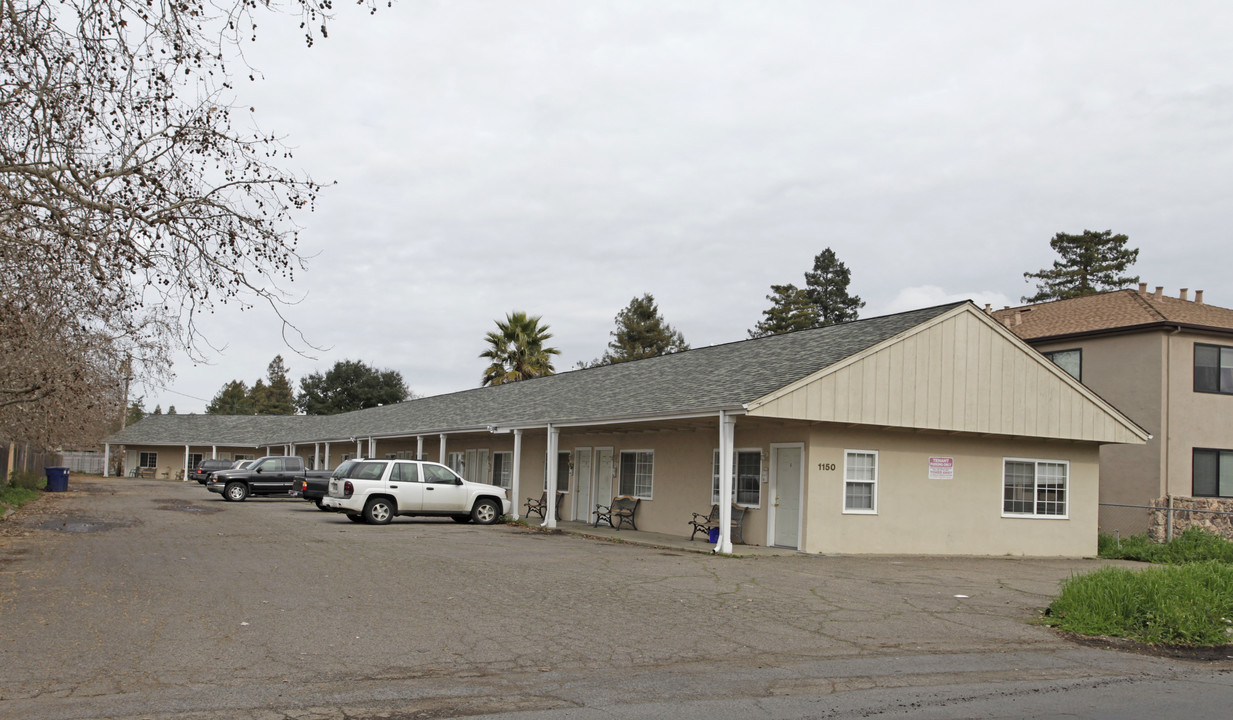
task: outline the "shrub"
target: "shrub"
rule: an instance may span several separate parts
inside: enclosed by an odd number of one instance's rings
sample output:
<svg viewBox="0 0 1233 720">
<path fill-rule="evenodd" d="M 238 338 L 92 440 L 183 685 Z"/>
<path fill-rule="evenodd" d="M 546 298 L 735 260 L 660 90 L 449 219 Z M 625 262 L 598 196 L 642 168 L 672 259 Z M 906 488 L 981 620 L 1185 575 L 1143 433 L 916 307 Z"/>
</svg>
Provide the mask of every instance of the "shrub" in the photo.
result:
<svg viewBox="0 0 1233 720">
<path fill-rule="evenodd" d="M 1166 564 L 1177 564 L 1212 560 L 1233 564 L 1233 542 L 1200 527 L 1190 527 L 1169 543 L 1154 543 L 1143 534 L 1119 539 L 1109 535 L 1101 535 L 1098 539 L 1098 555 L 1103 558 L 1132 560 Z"/>
<path fill-rule="evenodd" d="M 1048 609 L 1048 623 L 1078 634 L 1124 637 L 1153 644 L 1222 645 L 1231 642 L 1230 629 L 1233 625 L 1233 566 L 1223 562 L 1211 560 L 1136 571 L 1123 568 L 1106 568 L 1084 575 L 1072 577 L 1063 583 L 1061 593 Z"/>
<path fill-rule="evenodd" d="M 36 490 L 45 486 L 46 482 L 45 475 L 30 471 L 20 470 L 13 470 L 10 476 L 10 485 L 15 488 L 31 490 Z"/>
</svg>

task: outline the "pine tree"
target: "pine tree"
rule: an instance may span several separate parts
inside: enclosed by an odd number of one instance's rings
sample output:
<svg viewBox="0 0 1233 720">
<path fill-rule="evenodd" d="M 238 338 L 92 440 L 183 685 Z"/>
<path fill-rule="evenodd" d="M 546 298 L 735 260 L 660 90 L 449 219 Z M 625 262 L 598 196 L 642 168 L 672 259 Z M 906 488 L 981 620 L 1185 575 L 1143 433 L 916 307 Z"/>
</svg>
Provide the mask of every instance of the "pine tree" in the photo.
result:
<svg viewBox="0 0 1233 720">
<path fill-rule="evenodd" d="M 167 415 L 171 415 L 178 414 L 174 405 L 170 405 L 167 411 Z"/>
<path fill-rule="evenodd" d="M 138 396 L 136 399 L 132 400 L 126 414 L 125 425 L 130 426 L 142 420 L 147 414 L 144 408 L 144 396 Z"/>
<path fill-rule="evenodd" d="M 1021 298 L 1024 303 L 1037 303 L 1085 296 L 1135 285 L 1139 282 L 1139 276 L 1123 275 L 1137 259 L 1139 249 L 1126 249 L 1128 238 L 1125 234 L 1114 235 L 1111 230 L 1100 232 L 1086 230 L 1080 235 L 1056 234 L 1049 243 L 1062 259 L 1054 261 L 1051 269 L 1023 273 L 1025 278 L 1040 280 L 1035 296 Z"/>
<path fill-rule="evenodd" d="M 805 292 L 810 302 L 815 306 L 817 313 L 814 326 L 821 327 L 858 319 L 858 310 L 866 305 L 859 297 L 848 293 L 851 277 L 850 271 L 836 256 L 830 248 L 826 249 L 815 257 L 813 271 L 805 273 L 806 283 Z"/>
<path fill-rule="evenodd" d="M 161 410 L 161 405 L 157 404 L 156 405 L 156 406 L 151 414 L 154 415 L 162 415 L 163 413 L 162 408 Z"/>
<path fill-rule="evenodd" d="M 771 307 L 763 312 L 764 319 L 757 324 L 754 329 L 749 331 L 749 337 L 755 338 L 812 328 L 817 318 L 817 309 L 810 301 L 805 290 L 799 288 L 792 284 L 771 286 L 772 293 L 765 298 L 773 303 Z"/>
<path fill-rule="evenodd" d="M 649 292 L 640 298 L 636 297 L 631 300 L 628 306 L 620 311 L 615 318 L 616 329 L 611 332 L 612 339 L 599 364 L 612 364 L 658 356 L 690 349 L 683 335 L 666 322 L 660 313 L 653 297 Z"/>
<path fill-rule="evenodd" d="M 249 415 L 253 414 L 250 394 L 247 386 L 243 381 L 233 380 L 224 385 L 207 406 L 205 412 L 209 414 L 240 415 Z"/>
<path fill-rule="evenodd" d="M 295 396 L 282 355 L 278 355 L 268 364 L 266 383 L 258 380 L 251 393 L 254 412 L 261 415 L 290 415 L 296 413 Z"/>
</svg>

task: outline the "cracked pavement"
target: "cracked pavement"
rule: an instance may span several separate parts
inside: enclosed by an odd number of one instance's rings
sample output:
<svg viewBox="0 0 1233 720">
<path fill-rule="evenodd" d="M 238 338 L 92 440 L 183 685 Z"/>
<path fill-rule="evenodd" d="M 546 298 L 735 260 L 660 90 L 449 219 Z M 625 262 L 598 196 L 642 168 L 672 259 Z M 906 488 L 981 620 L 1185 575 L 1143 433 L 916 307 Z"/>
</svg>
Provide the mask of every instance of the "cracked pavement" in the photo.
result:
<svg viewBox="0 0 1233 720">
<path fill-rule="evenodd" d="M 434 519 L 401 518 L 385 528 L 356 524 L 299 500 L 270 498 L 229 504 L 193 483 L 72 477 L 69 493 L 49 495 L 0 524 L 0 718 L 111 718 L 356 720 L 501 715 L 512 717 L 654 717 L 665 711 L 723 717 L 725 712 L 790 717 L 866 714 L 911 706 L 906 697 L 1022 696 L 1074 686 L 1090 693 L 1134 683 L 1194 681 L 1230 693 L 1230 661 L 1203 664 L 1074 645 L 1035 621 L 1064 578 L 1108 563 L 1096 560 L 900 557 L 722 557 L 547 533 L 519 526 L 481 527 Z"/>
</svg>

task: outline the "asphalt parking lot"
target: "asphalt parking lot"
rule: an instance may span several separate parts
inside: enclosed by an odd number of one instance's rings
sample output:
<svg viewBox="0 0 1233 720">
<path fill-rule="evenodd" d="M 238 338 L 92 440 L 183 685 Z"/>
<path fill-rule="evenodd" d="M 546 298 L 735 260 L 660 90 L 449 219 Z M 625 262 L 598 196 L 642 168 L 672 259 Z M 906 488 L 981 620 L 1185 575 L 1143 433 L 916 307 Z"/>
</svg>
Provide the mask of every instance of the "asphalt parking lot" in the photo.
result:
<svg viewBox="0 0 1233 720">
<path fill-rule="evenodd" d="M 362 526 L 298 500 L 276 498 L 227 503 L 193 483 L 72 477 L 69 493 L 45 496 L 35 507 L 0 523 L 0 600 L 4 630 L 0 642 L 0 718 L 407 718 L 502 714 L 521 717 L 654 717 L 664 712 L 716 716 L 760 702 L 759 716 L 833 716 L 907 706 L 910 697 L 932 697 L 936 708 L 954 708 L 946 697 L 1025 696 L 1071 687 L 1084 690 L 1151 682 L 1200 682 L 1224 708 L 1232 699 L 1228 662 L 1198 663 L 1075 645 L 1035 622 L 1064 577 L 1105 564 L 1099 560 L 805 556 L 732 558 L 590 539 L 511 525 L 481 527 L 442 520 L 401 518 L 385 527 Z"/>
</svg>

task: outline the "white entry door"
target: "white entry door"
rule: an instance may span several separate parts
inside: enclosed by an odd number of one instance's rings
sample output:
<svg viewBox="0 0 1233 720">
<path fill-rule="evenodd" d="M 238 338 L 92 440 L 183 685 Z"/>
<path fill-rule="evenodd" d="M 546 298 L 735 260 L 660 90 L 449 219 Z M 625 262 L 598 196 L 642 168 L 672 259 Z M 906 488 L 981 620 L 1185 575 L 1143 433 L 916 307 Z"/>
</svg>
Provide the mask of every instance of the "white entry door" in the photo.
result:
<svg viewBox="0 0 1233 720">
<path fill-rule="evenodd" d="M 607 505 L 612 501 L 613 495 L 613 448 L 596 448 L 595 453 L 594 476 L 594 495 L 597 504 Z"/>
<path fill-rule="evenodd" d="M 800 520 L 803 466 L 802 457 L 803 451 L 800 446 L 772 446 L 772 513 L 773 537 L 769 540 L 772 545 L 780 547 L 800 549 Z"/>
<path fill-rule="evenodd" d="M 576 458 L 573 519 L 590 523 L 593 518 L 594 504 L 591 499 L 591 491 L 593 483 L 591 447 L 576 448 L 574 456 Z"/>
</svg>

